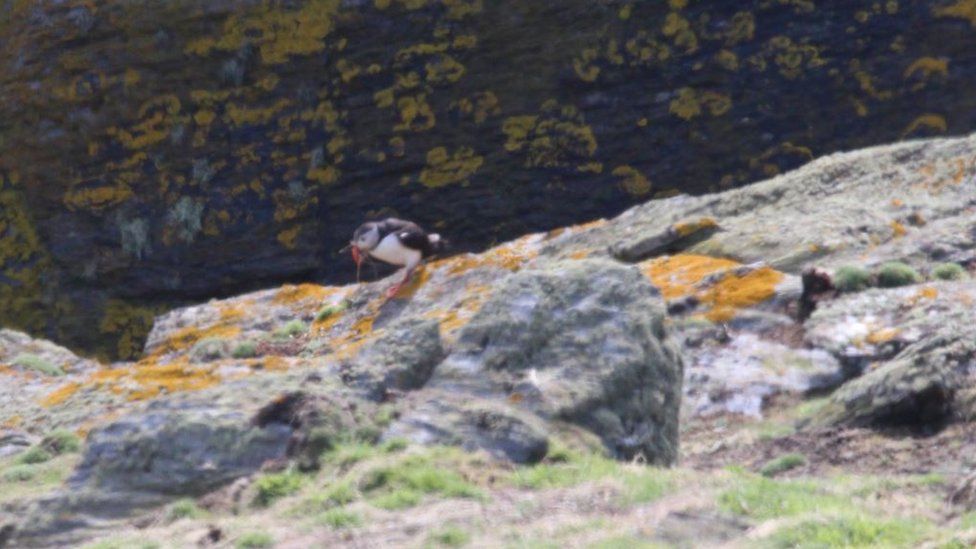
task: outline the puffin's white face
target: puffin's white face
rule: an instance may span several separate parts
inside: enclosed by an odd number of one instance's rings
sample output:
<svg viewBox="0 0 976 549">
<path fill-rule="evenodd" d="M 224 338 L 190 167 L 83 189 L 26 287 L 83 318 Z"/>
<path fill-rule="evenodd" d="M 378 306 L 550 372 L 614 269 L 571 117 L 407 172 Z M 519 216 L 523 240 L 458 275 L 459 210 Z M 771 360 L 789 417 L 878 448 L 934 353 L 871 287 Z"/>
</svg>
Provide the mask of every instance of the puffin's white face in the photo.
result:
<svg viewBox="0 0 976 549">
<path fill-rule="evenodd" d="M 379 229 L 374 223 L 367 223 L 355 231 L 351 244 L 364 251 L 374 250 L 379 243 Z"/>
</svg>

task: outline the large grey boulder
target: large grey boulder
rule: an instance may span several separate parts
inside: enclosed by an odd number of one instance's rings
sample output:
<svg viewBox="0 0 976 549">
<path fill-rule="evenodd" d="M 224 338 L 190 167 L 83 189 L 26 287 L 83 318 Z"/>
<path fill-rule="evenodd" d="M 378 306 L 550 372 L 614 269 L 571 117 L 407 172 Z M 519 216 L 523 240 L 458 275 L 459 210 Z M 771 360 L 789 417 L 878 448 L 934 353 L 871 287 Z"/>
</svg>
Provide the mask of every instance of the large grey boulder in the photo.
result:
<svg viewBox="0 0 976 549">
<path fill-rule="evenodd" d="M 628 458 L 641 453 L 650 463 L 673 464 L 678 456 L 678 413 L 681 399 L 682 359 L 668 338 L 663 301 L 657 291 L 637 269 L 601 259 L 571 262 L 544 262 L 516 273 L 503 281 L 460 333 L 455 348 L 435 370 L 428 387 L 480 397 L 493 397 L 543 418 L 566 420 L 584 426 L 600 436 L 615 455 Z M 415 420 L 409 411 L 401 421 L 408 423 Z"/>
</svg>

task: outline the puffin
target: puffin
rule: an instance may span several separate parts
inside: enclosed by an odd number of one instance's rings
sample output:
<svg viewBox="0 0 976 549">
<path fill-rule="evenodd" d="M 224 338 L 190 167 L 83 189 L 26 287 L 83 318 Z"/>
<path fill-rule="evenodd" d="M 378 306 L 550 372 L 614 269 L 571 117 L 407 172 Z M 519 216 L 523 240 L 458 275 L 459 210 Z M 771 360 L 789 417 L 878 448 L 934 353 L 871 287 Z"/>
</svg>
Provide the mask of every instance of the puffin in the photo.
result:
<svg viewBox="0 0 976 549">
<path fill-rule="evenodd" d="M 359 269 L 366 256 L 389 264 L 405 268 L 405 274 L 402 280 L 388 290 L 386 294 L 387 299 L 393 298 L 409 280 L 423 260 L 445 249 L 446 242 L 439 234 L 427 232 L 414 222 L 393 218 L 388 218 L 381 221 L 366 222 L 356 229 L 349 245 L 353 260 Z"/>
</svg>

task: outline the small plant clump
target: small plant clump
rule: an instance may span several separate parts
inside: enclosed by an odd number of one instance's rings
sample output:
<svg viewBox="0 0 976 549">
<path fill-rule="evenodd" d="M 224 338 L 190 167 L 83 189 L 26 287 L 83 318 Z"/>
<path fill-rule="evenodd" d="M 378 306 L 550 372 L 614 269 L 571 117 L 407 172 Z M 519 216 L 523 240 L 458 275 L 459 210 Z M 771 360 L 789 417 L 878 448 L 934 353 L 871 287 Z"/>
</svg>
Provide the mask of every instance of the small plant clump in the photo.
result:
<svg viewBox="0 0 976 549">
<path fill-rule="evenodd" d="M 235 545 L 239 549 L 261 549 L 273 547 L 274 543 L 272 536 L 264 532 L 250 532 L 239 537 Z"/>
<path fill-rule="evenodd" d="M 217 338 L 205 338 L 196 343 L 190 351 L 190 358 L 192 362 L 209 362 L 226 358 L 227 354 L 227 342 Z"/>
<path fill-rule="evenodd" d="M 47 360 L 37 355 L 26 353 L 16 356 L 13 360 L 13 365 L 22 368 L 35 371 L 42 374 L 54 377 L 64 376 L 64 371 L 59 367 Z"/>
<path fill-rule="evenodd" d="M 166 517 L 169 522 L 174 522 L 183 519 L 193 519 L 202 517 L 205 513 L 196 504 L 192 499 L 181 499 L 171 505 L 166 513 Z"/>
<path fill-rule="evenodd" d="M 880 287 L 887 288 L 892 288 L 910 285 L 919 283 L 923 280 L 921 276 L 913 267 L 901 262 L 889 262 L 880 266 L 877 272 L 877 282 Z"/>
<path fill-rule="evenodd" d="M 60 429 L 52 432 L 43 439 L 40 446 L 52 454 L 55 455 L 78 452 L 81 446 L 81 440 L 76 434 L 68 430 Z"/>
<path fill-rule="evenodd" d="M 232 357 L 236 359 L 242 359 L 253 358 L 258 355 L 257 344 L 250 341 L 246 341 L 238 344 L 232 349 Z"/>
<path fill-rule="evenodd" d="M 958 264 L 954 263 L 944 263 L 934 267 L 932 271 L 932 275 L 936 280 L 951 281 L 955 281 L 964 279 L 968 277 L 968 273 L 965 268 Z"/>
<path fill-rule="evenodd" d="M 359 526 L 363 523 L 362 517 L 355 513 L 342 508 L 333 508 L 323 513 L 318 517 L 318 521 L 336 530 L 341 529 Z"/>
<path fill-rule="evenodd" d="M 300 320 L 295 319 L 274 330 L 274 336 L 283 339 L 293 338 L 303 334 L 307 331 L 308 328 L 306 324 Z"/>
<path fill-rule="evenodd" d="M 802 466 L 806 464 L 806 458 L 801 454 L 792 453 L 783 455 L 769 461 L 760 469 L 760 473 L 766 477 L 773 477 L 779 474 Z"/>
<path fill-rule="evenodd" d="M 19 457 L 17 461 L 22 464 L 27 464 L 29 465 L 47 462 L 53 458 L 52 454 L 40 446 L 34 446 L 27 450 Z"/>
<path fill-rule="evenodd" d="M 2 477 L 5 482 L 25 482 L 33 480 L 36 475 L 34 468 L 28 465 L 17 465 L 10 468 L 4 472 Z"/>
<path fill-rule="evenodd" d="M 297 473 L 291 472 L 284 472 L 267 475 L 260 478 L 255 482 L 257 492 L 255 498 L 255 504 L 259 506 L 266 507 L 270 505 L 275 501 L 279 499 L 295 493 L 300 489 L 302 482 L 302 478 Z"/>
<path fill-rule="evenodd" d="M 321 322 L 345 311 L 348 307 L 348 302 L 344 301 L 342 303 L 335 305 L 328 305 L 320 309 L 315 316 L 315 322 Z"/>
<path fill-rule="evenodd" d="M 458 526 L 451 525 L 446 526 L 431 534 L 430 541 L 443 546 L 452 547 L 460 547 L 468 544 L 471 537 L 469 533 Z"/>
<path fill-rule="evenodd" d="M 871 286 L 871 275 L 867 270 L 854 266 L 845 266 L 840 268 L 834 273 L 833 280 L 834 286 L 842 292 L 856 292 L 865 290 Z"/>
</svg>

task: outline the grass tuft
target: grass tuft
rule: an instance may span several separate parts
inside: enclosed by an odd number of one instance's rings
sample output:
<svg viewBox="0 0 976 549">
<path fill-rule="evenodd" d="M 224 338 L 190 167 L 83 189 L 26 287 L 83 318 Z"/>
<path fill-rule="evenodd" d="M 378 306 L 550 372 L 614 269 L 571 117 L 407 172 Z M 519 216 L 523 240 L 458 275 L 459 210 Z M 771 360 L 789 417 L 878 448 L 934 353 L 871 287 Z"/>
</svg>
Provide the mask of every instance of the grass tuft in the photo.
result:
<svg viewBox="0 0 976 549">
<path fill-rule="evenodd" d="M 276 338 L 283 339 L 287 339 L 297 337 L 307 332 L 308 326 L 303 321 L 295 319 L 275 329 L 273 334 Z"/>
<path fill-rule="evenodd" d="M 923 280 L 921 276 L 913 267 L 901 262 L 889 262 L 880 266 L 877 273 L 877 279 L 879 287 L 890 288 L 905 286 L 919 283 Z"/>
<path fill-rule="evenodd" d="M 183 519 L 195 519 L 203 517 L 206 513 L 196 505 L 192 499 L 181 499 L 172 504 L 167 511 L 166 518 L 168 522 L 174 522 Z"/>
<path fill-rule="evenodd" d="M 242 359 L 253 358 L 257 356 L 257 344 L 250 341 L 246 341 L 238 344 L 232 349 L 231 356 L 236 359 Z"/>
<path fill-rule="evenodd" d="M 932 276 L 936 279 L 946 281 L 956 281 L 968 278 L 968 272 L 961 265 L 954 263 L 943 263 L 934 267 L 932 271 Z"/>
<path fill-rule="evenodd" d="M 327 526 L 333 529 L 342 529 L 356 527 L 363 524 L 363 520 L 360 515 L 342 508 L 334 508 L 322 513 L 317 519 L 318 522 Z"/>
<path fill-rule="evenodd" d="M 455 525 L 448 525 L 432 533 L 429 538 L 430 542 L 438 545 L 450 547 L 461 547 L 470 543 L 471 536 L 467 531 Z"/>
<path fill-rule="evenodd" d="M 18 457 L 17 462 L 23 464 L 37 464 L 47 462 L 53 458 L 52 454 L 40 446 L 35 446 L 30 448 Z"/>
<path fill-rule="evenodd" d="M 37 355 L 27 353 L 23 353 L 16 356 L 12 361 L 13 365 L 25 369 L 35 371 L 42 374 L 54 377 L 64 376 L 64 372 L 60 367 L 55 365 L 49 361 Z"/>
<path fill-rule="evenodd" d="M 871 284 L 871 274 L 866 270 L 856 266 L 842 266 L 834 274 L 833 279 L 833 283 L 836 288 L 843 292 L 857 292 L 867 289 Z"/>
<path fill-rule="evenodd" d="M 760 473 L 765 477 L 773 477 L 784 472 L 803 466 L 807 463 L 806 457 L 802 454 L 792 453 L 783 455 L 769 461 L 760 469 Z"/>
<path fill-rule="evenodd" d="M 277 500 L 295 493 L 300 489 L 303 481 L 302 477 L 298 474 L 293 472 L 285 472 L 266 475 L 258 479 L 255 484 L 257 492 L 255 498 L 255 504 L 259 506 L 266 507 L 270 505 Z"/>
<path fill-rule="evenodd" d="M 261 549 L 273 547 L 274 543 L 274 540 L 271 535 L 264 532 L 250 532 L 239 537 L 236 542 L 235 546 L 239 549 Z"/>
<path fill-rule="evenodd" d="M 782 528 L 771 536 L 772 546 L 785 548 L 802 547 L 911 547 L 923 537 L 923 527 L 917 521 L 899 520 L 881 520 L 859 516 L 816 517 Z"/>
<path fill-rule="evenodd" d="M 54 455 L 61 455 L 67 453 L 79 452 L 81 445 L 81 439 L 74 433 L 65 429 L 59 429 L 48 434 L 41 442 L 41 447 L 45 449 Z"/>
</svg>

